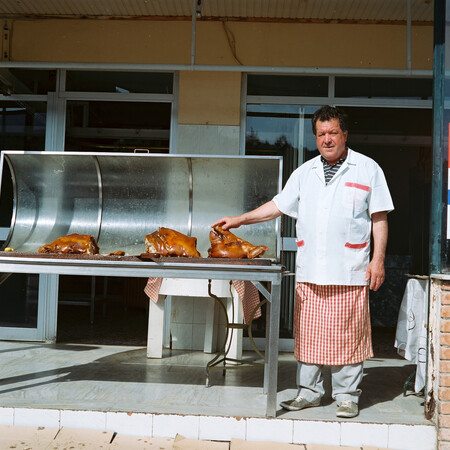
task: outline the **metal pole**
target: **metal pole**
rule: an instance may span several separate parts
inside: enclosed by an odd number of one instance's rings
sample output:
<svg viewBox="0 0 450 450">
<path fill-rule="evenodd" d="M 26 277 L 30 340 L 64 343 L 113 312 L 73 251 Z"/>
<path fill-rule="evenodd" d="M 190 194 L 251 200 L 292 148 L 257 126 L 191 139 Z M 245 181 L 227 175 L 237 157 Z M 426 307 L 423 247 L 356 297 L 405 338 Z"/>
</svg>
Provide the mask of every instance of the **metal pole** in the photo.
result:
<svg viewBox="0 0 450 450">
<path fill-rule="evenodd" d="M 196 29 L 197 7 L 197 0 L 193 0 L 192 17 L 191 41 L 191 66 L 195 65 L 196 47 Z"/>
<path fill-rule="evenodd" d="M 407 2 L 407 38 L 406 42 L 407 46 L 407 69 L 410 70 L 412 65 L 411 62 L 411 28 L 412 30 L 411 23 L 411 0 L 406 0 Z"/>
<path fill-rule="evenodd" d="M 358 75 L 381 76 L 399 76 L 432 77 L 432 70 L 419 69 L 410 71 L 405 69 L 383 69 L 328 67 L 274 66 L 220 65 L 196 64 L 192 65 L 188 64 L 158 64 L 134 63 L 130 64 L 126 63 L 96 63 L 62 62 L 58 61 L 50 62 L 33 62 L 29 61 L 19 62 L 8 62 L 0 61 L 0 68 L 46 69 L 51 70 L 55 69 L 78 70 L 91 70 L 132 71 L 136 72 L 141 71 L 186 71 L 190 70 L 203 71 L 238 72 L 276 74 L 303 74 L 307 75 L 311 74 L 330 75 Z"/>
<path fill-rule="evenodd" d="M 430 273 L 440 273 L 442 264 L 443 248 L 446 238 L 441 235 L 445 228 L 443 218 L 447 216 L 444 213 L 447 203 L 444 199 L 443 173 L 448 165 L 448 155 L 444 146 L 444 92 L 445 70 L 445 0 L 435 0 L 434 19 L 434 74 L 433 97 L 433 144 L 432 183 L 430 226 Z"/>
</svg>

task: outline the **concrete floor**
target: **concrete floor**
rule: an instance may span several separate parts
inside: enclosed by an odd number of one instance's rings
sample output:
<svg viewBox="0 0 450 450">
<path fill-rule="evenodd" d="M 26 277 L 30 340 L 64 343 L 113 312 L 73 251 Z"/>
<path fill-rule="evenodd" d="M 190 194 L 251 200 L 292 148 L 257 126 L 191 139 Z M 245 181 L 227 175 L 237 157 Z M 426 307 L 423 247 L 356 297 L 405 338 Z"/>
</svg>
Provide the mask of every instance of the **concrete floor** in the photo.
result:
<svg viewBox="0 0 450 450">
<path fill-rule="evenodd" d="M 221 370 L 213 370 L 211 376 L 211 387 L 205 388 L 205 366 L 212 356 L 201 352 L 165 350 L 162 360 L 146 359 L 146 347 L 97 345 L 65 344 L 52 345 L 8 342 L 0 342 L 0 351 L 2 363 L 0 367 L 0 404 L 4 407 L 46 408 L 103 411 L 128 411 L 152 413 L 256 417 L 265 417 L 265 396 L 262 392 L 263 369 L 251 367 L 227 370 L 224 377 Z M 423 411 L 423 398 L 412 395 L 404 397 L 402 391 L 404 382 L 415 368 L 400 358 L 374 358 L 366 363 L 359 422 L 380 423 L 427 424 Z M 295 376 L 296 364 L 291 353 L 280 354 L 279 365 L 278 402 L 296 395 Z M 280 408 L 276 417 L 313 420 L 336 420 L 335 413 L 336 405 L 328 395 L 324 400 L 322 407 L 309 409 L 299 412 L 286 412 Z"/>
<path fill-rule="evenodd" d="M 147 321 L 145 312 L 120 310 L 111 333 L 112 308 L 108 308 L 106 315 L 98 308 L 94 325 L 89 324 L 87 308 L 61 307 L 59 315 L 57 344 L 14 342 L 0 342 L 0 426 L 70 428 L 110 431 L 124 435 L 146 436 L 154 438 L 173 438 L 178 434 L 188 438 L 225 441 L 240 439 L 248 441 L 272 441 L 287 443 L 361 447 L 365 445 L 393 449 L 434 449 L 436 445 L 436 428 L 424 418 L 423 398 L 413 395 L 403 396 L 403 385 L 415 367 L 397 355 L 392 343 L 392 333 L 374 332 L 375 357 L 366 362 L 359 416 L 353 419 L 337 419 L 335 415 L 336 404 L 332 401 L 327 373 L 325 378 L 327 393 L 321 407 L 291 413 L 278 408 L 276 419 L 265 418 L 266 398 L 262 391 L 263 369 L 252 367 L 227 370 L 224 377 L 221 370 L 212 370 L 210 388 L 205 388 L 206 364 L 214 356 L 197 351 L 165 350 L 162 359 L 147 359 L 145 346 Z M 296 395 L 295 381 L 296 363 L 292 353 L 281 353 L 279 357 L 278 402 Z M 254 352 L 245 352 L 245 358 L 254 359 Z"/>
</svg>

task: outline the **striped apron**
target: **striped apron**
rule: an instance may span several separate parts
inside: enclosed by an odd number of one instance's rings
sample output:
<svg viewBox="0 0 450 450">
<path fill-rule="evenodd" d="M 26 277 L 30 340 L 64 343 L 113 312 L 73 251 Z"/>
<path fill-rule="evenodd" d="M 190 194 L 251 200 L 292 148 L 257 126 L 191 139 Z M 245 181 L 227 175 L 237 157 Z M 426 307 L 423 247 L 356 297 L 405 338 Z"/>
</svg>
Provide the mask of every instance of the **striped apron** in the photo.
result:
<svg viewBox="0 0 450 450">
<path fill-rule="evenodd" d="M 304 362 L 321 365 L 345 365 L 359 363 L 373 356 L 368 296 L 368 286 L 315 285 L 311 283 L 297 282 L 294 316 L 294 352 L 296 360 Z"/>
</svg>

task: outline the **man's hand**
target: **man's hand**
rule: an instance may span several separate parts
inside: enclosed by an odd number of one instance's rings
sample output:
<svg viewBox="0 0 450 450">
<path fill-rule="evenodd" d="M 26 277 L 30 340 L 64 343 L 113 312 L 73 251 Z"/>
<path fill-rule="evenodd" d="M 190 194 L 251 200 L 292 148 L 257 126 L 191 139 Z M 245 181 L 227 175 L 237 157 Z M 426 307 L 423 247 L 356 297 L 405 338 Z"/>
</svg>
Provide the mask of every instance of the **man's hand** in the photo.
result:
<svg viewBox="0 0 450 450">
<path fill-rule="evenodd" d="M 231 228 L 237 228 L 243 225 L 258 223 L 274 219 L 282 215 L 281 212 L 273 201 L 270 201 L 253 210 L 234 217 L 226 216 L 220 219 L 211 225 L 211 227 L 217 226 L 221 226 L 223 230 L 227 230 Z"/>
<path fill-rule="evenodd" d="M 369 289 L 377 291 L 384 281 L 385 279 L 385 273 L 384 262 L 382 261 L 372 259 L 372 260 L 368 266 L 366 272 L 366 281 L 370 281 Z"/>
<path fill-rule="evenodd" d="M 232 216 L 225 216 L 217 221 L 211 225 L 212 228 L 216 226 L 221 226 L 222 230 L 227 230 L 231 228 L 237 228 L 242 224 L 239 218 L 241 216 L 230 217 Z"/>
</svg>

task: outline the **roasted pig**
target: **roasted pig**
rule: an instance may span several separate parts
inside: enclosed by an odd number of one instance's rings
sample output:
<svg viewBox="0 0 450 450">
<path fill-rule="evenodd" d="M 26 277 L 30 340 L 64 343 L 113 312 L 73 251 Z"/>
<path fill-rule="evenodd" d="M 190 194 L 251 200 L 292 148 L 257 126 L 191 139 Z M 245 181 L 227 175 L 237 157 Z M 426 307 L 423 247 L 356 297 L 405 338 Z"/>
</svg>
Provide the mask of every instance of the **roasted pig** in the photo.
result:
<svg viewBox="0 0 450 450">
<path fill-rule="evenodd" d="M 202 257 L 196 248 L 197 240 L 195 237 L 190 237 L 169 228 L 160 227 L 159 230 L 145 236 L 144 240 L 146 247 L 146 253 L 156 257 L 176 256 L 181 257 Z"/>
<path fill-rule="evenodd" d="M 99 248 L 93 236 L 91 235 L 82 235 L 74 233 L 70 235 L 61 237 L 49 244 L 47 244 L 39 248 L 39 253 L 51 253 L 74 254 L 86 254 L 91 255 L 99 253 Z"/>
<path fill-rule="evenodd" d="M 240 259 L 244 258 L 253 259 L 265 253 L 269 248 L 265 246 L 256 246 L 236 236 L 229 231 L 225 231 L 221 227 L 217 226 L 209 233 L 209 237 L 211 244 L 211 248 L 208 249 L 209 256 L 215 258 L 233 258 Z"/>
</svg>

